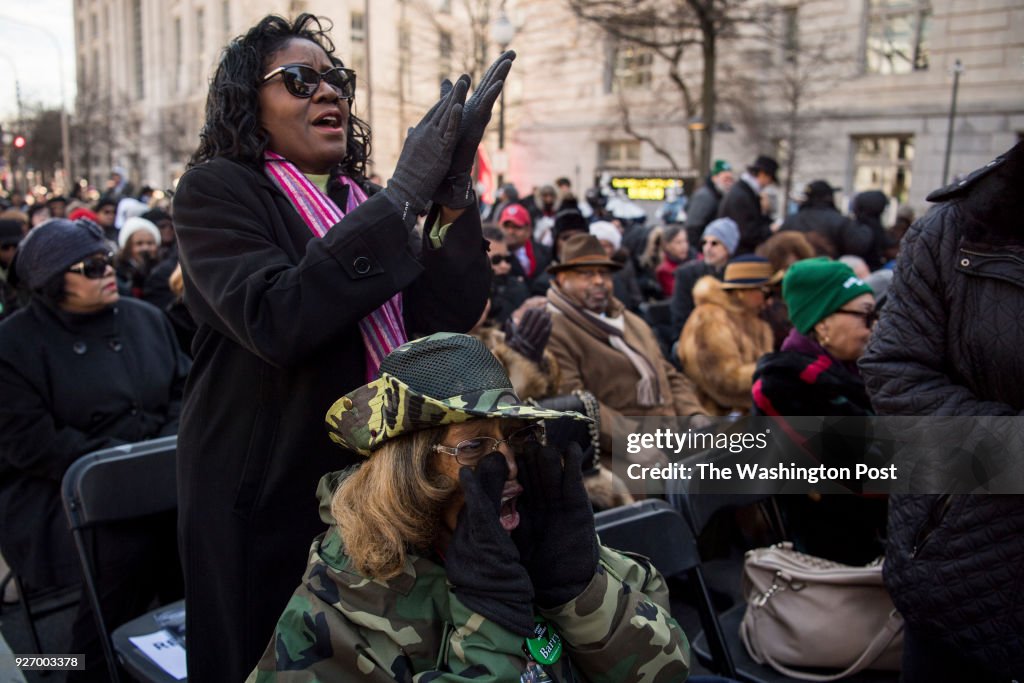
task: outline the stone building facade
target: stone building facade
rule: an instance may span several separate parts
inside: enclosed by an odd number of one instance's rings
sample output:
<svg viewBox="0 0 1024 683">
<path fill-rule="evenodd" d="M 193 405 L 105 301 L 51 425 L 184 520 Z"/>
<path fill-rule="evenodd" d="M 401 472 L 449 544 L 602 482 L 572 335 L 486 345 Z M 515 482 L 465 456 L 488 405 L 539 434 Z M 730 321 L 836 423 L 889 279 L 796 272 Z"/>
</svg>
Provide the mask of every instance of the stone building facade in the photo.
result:
<svg viewBox="0 0 1024 683">
<path fill-rule="evenodd" d="M 765 0 L 773 12 L 764 26 L 719 42 L 719 124 L 728 130 L 715 132 L 712 155 L 741 167 L 760 153 L 794 157 L 792 188 L 823 177 L 847 194 L 876 187 L 921 209 L 927 193 L 942 184 L 955 62 L 962 64 L 948 176 L 968 172 L 1011 146 L 1024 134 L 1024 0 Z M 90 151 L 78 153 L 96 177 L 113 165 L 129 166 L 137 181 L 169 187 L 181 173 L 197 140 L 208 81 L 223 45 L 270 11 L 291 16 L 303 10 L 331 17 L 338 54 L 360 74 L 355 112 L 372 124 L 374 170 L 386 178 L 398 156 L 404 133 L 436 98 L 439 75 L 482 70 L 484 58 L 498 53 L 487 29 L 499 14 L 498 0 L 122 0 L 74 0 L 79 94 L 75 136 L 80 148 L 84 129 Z M 503 5 L 517 32 L 511 45 L 520 53 L 505 95 L 505 154 L 498 153 L 498 111 L 484 145 L 498 169 L 523 192 L 564 175 L 582 189 L 611 173 L 696 176 L 689 152 L 687 127 L 695 125 L 668 79 L 666 64 L 648 51 L 614 43 L 593 25 L 581 23 L 560 0 L 506 0 Z M 691 84 L 700 75 L 697 56 L 681 65 Z M 797 107 L 787 95 L 794 81 L 803 88 Z M 658 145 L 642 142 L 625 130 L 624 110 L 633 131 Z"/>
</svg>

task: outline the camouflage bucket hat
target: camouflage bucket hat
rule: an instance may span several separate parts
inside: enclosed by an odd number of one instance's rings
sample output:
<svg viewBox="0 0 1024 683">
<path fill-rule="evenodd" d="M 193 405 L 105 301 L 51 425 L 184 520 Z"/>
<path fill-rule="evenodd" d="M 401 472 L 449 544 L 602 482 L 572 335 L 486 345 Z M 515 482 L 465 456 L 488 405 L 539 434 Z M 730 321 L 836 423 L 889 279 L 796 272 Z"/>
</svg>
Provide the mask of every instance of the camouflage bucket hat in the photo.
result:
<svg viewBox="0 0 1024 683">
<path fill-rule="evenodd" d="M 440 333 L 409 342 L 396 349 L 382 361 L 379 378 L 347 394 L 335 402 L 327 412 L 326 421 L 330 438 L 341 446 L 367 456 L 388 439 L 420 430 L 482 418 L 513 418 L 531 420 L 570 418 L 589 421 L 588 417 L 579 413 L 544 409 L 525 404 L 517 396 L 502 365 L 480 340 L 467 334 Z"/>
</svg>

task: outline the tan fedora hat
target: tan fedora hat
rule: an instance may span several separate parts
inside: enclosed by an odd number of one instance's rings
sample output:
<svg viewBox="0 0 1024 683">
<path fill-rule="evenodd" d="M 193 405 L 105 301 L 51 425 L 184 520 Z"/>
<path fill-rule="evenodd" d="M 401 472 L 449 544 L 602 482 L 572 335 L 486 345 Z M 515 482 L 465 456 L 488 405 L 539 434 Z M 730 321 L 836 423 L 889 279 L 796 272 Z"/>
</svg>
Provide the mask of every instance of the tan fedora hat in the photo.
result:
<svg viewBox="0 0 1024 683">
<path fill-rule="evenodd" d="M 727 264 L 723 276 L 722 289 L 737 289 L 756 288 L 780 282 L 783 276 L 782 272 L 774 272 L 769 261 L 763 257 L 752 255 L 744 255 L 734 259 Z"/>
</svg>

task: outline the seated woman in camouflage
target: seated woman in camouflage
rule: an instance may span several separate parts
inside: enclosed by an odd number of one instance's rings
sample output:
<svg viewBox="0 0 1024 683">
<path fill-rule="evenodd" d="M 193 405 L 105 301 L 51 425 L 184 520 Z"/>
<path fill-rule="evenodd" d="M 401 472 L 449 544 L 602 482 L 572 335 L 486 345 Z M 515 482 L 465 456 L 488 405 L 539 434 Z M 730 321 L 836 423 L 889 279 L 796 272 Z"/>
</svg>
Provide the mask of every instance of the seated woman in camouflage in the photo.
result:
<svg viewBox="0 0 1024 683">
<path fill-rule="evenodd" d="M 683 681 L 689 672 L 690 652 L 685 636 L 668 611 L 667 589 L 661 576 L 651 566 L 599 545 L 582 477 L 578 446 L 563 455 L 544 445 L 541 419 L 582 415 L 534 408 L 520 402 L 500 364 L 479 340 L 465 335 L 437 334 L 400 346 L 381 363 L 380 378 L 338 399 L 326 416 L 332 440 L 367 457 L 363 464 L 321 481 L 321 513 L 330 529 L 313 541 L 307 571 L 279 621 L 272 640 L 249 681 L 592 681 Z"/>
</svg>

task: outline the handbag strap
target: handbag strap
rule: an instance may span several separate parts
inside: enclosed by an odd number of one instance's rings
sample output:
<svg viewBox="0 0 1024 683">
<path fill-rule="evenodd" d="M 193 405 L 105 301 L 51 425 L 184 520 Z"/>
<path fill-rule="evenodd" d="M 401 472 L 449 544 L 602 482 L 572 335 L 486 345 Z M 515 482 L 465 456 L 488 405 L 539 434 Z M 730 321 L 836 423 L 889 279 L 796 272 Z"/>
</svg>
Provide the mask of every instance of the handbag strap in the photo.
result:
<svg viewBox="0 0 1024 683">
<path fill-rule="evenodd" d="M 814 674 L 792 669 L 776 661 L 768 653 L 760 653 L 770 666 L 785 675 L 802 680 L 821 682 L 835 681 L 852 675 L 866 668 L 876 660 L 885 650 L 896 636 L 903 630 L 904 624 L 903 616 L 893 608 L 886 623 L 860 656 L 847 669 L 835 674 Z"/>
</svg>

